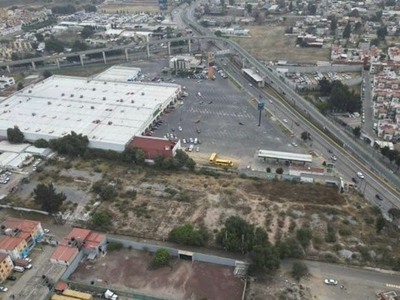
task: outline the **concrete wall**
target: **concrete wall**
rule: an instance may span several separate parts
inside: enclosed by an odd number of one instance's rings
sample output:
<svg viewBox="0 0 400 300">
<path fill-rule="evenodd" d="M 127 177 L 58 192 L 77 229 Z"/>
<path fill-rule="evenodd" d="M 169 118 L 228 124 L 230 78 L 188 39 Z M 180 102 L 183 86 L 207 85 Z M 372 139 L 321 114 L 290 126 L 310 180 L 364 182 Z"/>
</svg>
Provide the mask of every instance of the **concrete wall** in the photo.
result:
<svg viewBox="0 0 400 300">
<path fill-rule="evenodd" d="M 363 69 L 363 65 L 331 65 L 329 66 L 269 66 L 272 68 L 276 70 L 277 69 L 288 69 L 288 72 L 311 73 L 314 72 L 349 72 L 360 71 Z"/>
<path fill-rule="evenodd" d="M 178 256 L 179 249 L 172 248 L 155 245 L 144 243 L 132 241 L 111 237 L 107 237 L 108 242 L 115 242 L 122 243 L 124 247 L 129 248 L 127 247 L 132 247 L 133 249 L 140 250 L 146 250 L 153 253 L 154 252 L 161 248 L 167 249 L 171 256 Z M 193 260 L 229 266 L 235 266 L 236 260 L 231 259 L 217 256 L 210 255 L 199 253 L 193 253 Z"/>
<path fill-rule="evenodd" d="M 71 262 L 69 266 L 66 270 L 61 277 L 62 280 L 64 280 L 68 279 L 70 275 L 74 272 L 82 259 L 84 255 L 83 251 L 80 251 L 73 261 Z"/>
</svg>

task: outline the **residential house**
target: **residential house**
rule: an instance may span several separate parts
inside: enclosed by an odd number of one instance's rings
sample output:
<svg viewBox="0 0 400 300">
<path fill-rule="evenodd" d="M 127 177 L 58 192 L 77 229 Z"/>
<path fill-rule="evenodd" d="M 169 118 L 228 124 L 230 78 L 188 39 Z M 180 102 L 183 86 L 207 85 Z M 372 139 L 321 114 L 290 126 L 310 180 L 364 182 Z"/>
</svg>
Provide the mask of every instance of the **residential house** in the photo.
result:
<svg viewBox="0 0 400 300">
<path fill-rule="evenodd" d="M 4 253 L 0 253 L 0 282 L 1 282 L 5 281 L 12 271 L 14 266 L 13 262 L 10 256 L 10 255 Z"/>
<path fill-rule="evenodd" d="M 3 253 L 9 255 L 14 261 L 14 259 L 23 258 L 27 256 L 30 250 L 28 245 L 25 239 L 21 237 L 5 236 L 0 241 L 0 253 Z"/>
</svg>

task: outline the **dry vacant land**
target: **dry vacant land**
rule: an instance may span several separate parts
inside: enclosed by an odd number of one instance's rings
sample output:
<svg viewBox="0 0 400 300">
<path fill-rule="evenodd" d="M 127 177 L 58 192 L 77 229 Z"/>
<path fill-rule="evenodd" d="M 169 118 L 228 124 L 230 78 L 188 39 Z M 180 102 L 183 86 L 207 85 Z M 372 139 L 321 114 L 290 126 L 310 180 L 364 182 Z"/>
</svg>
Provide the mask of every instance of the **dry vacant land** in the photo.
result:
<svg viewBox="0 0 400 300">
<path fill-rule="evenodd" d="M 298 63 L 314 63 L 318 61 L 328 61 L 330 58 L 330 48 L 297 48 L 295 44 L 296 38 L 295 36 L 284 36 L 285 27 L 247 26 L 246 28 L 250 30 L 251 38 L 232 38 L 232 40 L 236 41 L 258 59 L 266 61 L 272 61 L 285 60 Z"/>
<path fill-rule="evenodd" d="M 142 12 L 149 13 L 155 13 L 160 12 L 160 11 L 158 6 L 156 2 L 155 4 L 146 5 L 142 4 L 124 5 L 105 5 L 100 8 L 99 7 L 99 11 L 106 13 L 115 13 L 119 12 L 130 13 L 138 13 Z"/>
<path fill-rule="evenodd" d="M 91 262 L 84 262 L 80 264 L 75 272 L 71 275 L 70 279 L 76 281 L 88 284 L 92 281 L 97 285 L 113 286 L 118 289 L 131 289 L 141 294 L 159 296 L 171 299 L 189 299 L 240 300 L 242 296 L 244 285 L 241 279 L 234 277 L 233 271 L 233 267 L 224 266 L 196 261 L 192 262 L 175 258 L 171 259 L 169 266 L 153 270 L 149 269 L 151 258 L 151 254 L 147 252 L 125 249 L 117 252 L 109 252 L 106 256 L 98 258 L 95 263 Z M 219 284 L 209 284 L 217 282 Z"/>
</svg>

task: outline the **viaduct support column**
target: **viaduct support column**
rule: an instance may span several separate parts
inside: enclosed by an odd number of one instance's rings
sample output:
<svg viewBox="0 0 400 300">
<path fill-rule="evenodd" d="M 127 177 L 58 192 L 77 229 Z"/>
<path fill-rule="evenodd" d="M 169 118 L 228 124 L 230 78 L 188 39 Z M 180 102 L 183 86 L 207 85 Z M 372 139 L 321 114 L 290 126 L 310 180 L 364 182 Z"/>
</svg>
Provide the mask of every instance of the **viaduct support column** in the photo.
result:
<svg viewBox="0 0 400 300">
<path fill-rule="evenodd" d="M 171 56 L 171 42 L 168 42 L 167 44 L 168 52 L 168 56 Z"/>
<path fill-rule="evenodd" d="M 102 54 L 103 56 L 103 60 L 105 64 L 107 63 L 106 56 L 106 54 L 103 50 Z"/>
<path fill-rule="evenodd" d="M 56 64 L 59 69 L 60 67 L 60 63 L 59 59 L 54 60 L 56 61 Z"/>
<path fill-rule="evenodd" d="M 129 59 L 128 52 L 128 48 L 125 48 L 125 56 L 127 62 Z"/>
<path fill-rule="evenodd" d="M 10 72 L 11 74 L 11 70 L 9 65 L 7 65 L 6 68 L 9 74 Z"/>
<path fill-rule="evenodd" d="M 84 62 L 83 57 L 84 56 L 80 55 L 80 60 L 81 66 L 84 66 Z"/>
<path fill-rule="evenodd" d="M 188 43 L 189 54 L 191 54 L 191 41 L 189 38 Z"/>
<path fill-rule="evenodd" d="M 36 66 L 34 61 L 31 62 L 31 63 L 33 70 L 36 70 Z"/>
<path fill-rule="evenodd" d="M 147 44 L 146 47 L 147 54 L 147 58 L 150 58 L 150 51 L 149 44 Z"/>
</svg>

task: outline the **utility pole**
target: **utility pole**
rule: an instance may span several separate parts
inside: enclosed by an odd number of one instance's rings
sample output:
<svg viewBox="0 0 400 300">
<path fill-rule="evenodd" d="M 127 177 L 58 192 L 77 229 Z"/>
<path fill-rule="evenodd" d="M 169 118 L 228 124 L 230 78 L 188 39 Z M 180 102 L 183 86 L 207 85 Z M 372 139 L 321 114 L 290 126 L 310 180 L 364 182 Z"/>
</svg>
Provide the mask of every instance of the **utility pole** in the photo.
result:
<svg viewBox="0 0 400 300">
<path fill-rule="evenodd" d="M 264 104 L 263 102 L 259 102 L 258 104 L 259 116 L 259 121 L 258 126 L 261 126 L 261 113 L 263 109 L 264 111 Z"/>
</svg>

